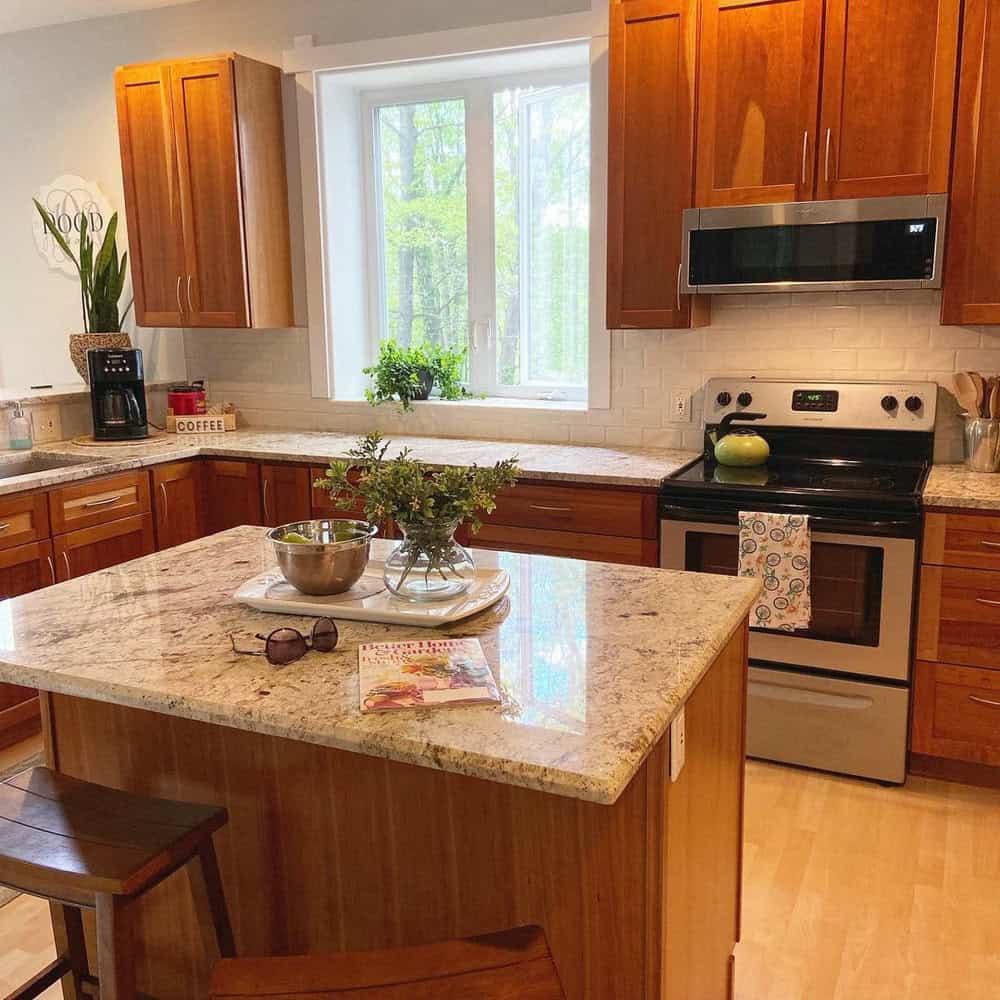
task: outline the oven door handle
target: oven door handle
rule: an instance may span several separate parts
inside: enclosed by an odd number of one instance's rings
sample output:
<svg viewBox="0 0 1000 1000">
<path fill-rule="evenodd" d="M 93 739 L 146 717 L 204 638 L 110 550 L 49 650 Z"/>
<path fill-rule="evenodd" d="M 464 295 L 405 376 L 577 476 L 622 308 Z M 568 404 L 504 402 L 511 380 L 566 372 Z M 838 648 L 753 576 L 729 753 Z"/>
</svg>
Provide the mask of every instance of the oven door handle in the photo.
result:
<svg viewBox="0 0 1000 1000">
<path fill-rule="evenodd" d="M 881 530 L 909 529 L 913 527 L 913 522 L 905 520 L 887 520 L 865 521 L 831 519 L 809 515 L 805 511 L 797 512 L 809 517 L 810 528 L 829 533 L 857 533 L 868 534 L 872 529 Z M 672 520 L 696 523 L 727 525 L 738 529 L 738 523 L 732 513 L 722 513 L 673 505 L 661 504 L 660 513 Z"/>
</svg>

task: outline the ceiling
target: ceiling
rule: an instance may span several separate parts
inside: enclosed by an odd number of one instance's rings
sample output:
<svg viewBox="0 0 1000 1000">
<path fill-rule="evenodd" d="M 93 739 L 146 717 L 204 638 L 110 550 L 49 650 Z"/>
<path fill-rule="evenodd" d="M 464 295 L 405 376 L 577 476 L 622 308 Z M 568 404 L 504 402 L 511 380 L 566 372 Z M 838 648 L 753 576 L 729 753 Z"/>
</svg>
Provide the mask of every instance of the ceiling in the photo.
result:
<svg viewBox="0 0 1000 1000">
<path fill-rule="evenodd" d="M 0 0 L 0 34 L 8 33 L 42 26 L 101 17 L 116 14 L 191 3 L 198 0 Z"/>
</svg>

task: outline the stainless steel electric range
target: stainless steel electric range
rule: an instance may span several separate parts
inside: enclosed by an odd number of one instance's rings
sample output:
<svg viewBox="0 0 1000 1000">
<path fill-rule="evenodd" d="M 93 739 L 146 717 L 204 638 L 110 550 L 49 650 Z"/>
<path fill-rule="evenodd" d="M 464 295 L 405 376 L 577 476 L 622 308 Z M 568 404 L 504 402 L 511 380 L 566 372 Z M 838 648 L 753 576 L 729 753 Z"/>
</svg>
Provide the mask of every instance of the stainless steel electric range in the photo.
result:
<svg viewBox="0 0 1000 1000">
<path fill-rule="evenodd" d="M 748 752 L 752 756 L 895 783 L 905 780 L 914 599 L 921 519 L 921 493 L 932 458 L 937 391 L 936 383 L 807 382 L 712 379 L 706 387 L 706 431 L 712 431 L 727 413 L 753 411 L 767 415 L 752 425 L 772 447 L 767 466 L 743 470 L 716 465 L 710 446 L 703 459 L 665 482 L 661 496 L 661 566 L 709 573 L 736 574 L 738 563 L 738 513 L 743 510 L 808 514 L 812 533 L 812 620 L 808 629 L 792 633 L 751 629 Z"/>
</svg>

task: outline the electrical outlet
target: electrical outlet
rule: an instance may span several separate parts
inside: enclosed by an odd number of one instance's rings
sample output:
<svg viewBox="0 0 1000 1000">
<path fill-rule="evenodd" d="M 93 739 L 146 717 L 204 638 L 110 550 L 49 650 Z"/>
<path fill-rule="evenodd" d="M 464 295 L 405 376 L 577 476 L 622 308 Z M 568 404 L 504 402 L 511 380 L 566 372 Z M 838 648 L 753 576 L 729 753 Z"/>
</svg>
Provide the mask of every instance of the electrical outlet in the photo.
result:
<svg viewBox="0 0 1000 1000">
<path fill-rule="evenodd" d="M 670 731 L 670 782 L 677 782 L 685 762 L 686 748 L 686 727 L 685 710 L 683 706 L 671 724 Z"/>
<path fill-rule="evenodd" d="M 670 419 L 673 422 L 681 422 L 690 423 L 691 419 L 691 393 L 689 389 L 685 388 L 675 388 L 671 390 Z"/>
<path fill-rule="evenodd" d="M 62 440 L 60 409 L 58 405 L 41 405 L 43 406 L 27 407 L 26 411 L 30 413 L 32 420 L 34 442 L 40 444 L 54 442 Z"/>
</svg>

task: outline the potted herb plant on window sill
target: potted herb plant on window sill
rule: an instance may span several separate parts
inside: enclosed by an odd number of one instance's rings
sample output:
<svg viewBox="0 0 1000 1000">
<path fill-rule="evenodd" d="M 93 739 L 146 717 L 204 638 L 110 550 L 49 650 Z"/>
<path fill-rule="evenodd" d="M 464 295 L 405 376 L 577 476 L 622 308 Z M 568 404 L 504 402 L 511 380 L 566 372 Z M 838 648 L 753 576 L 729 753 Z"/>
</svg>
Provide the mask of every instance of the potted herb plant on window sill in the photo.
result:
<svg viewBox="0 0 1000 1000">
<path fill-rule="evenodd" d="M 402 599 L 421 602 L 451 599 L 467 591 L 475 578 L 475 564 L 470 553 L 455 540 L 455 532 L 464 521 L 474 534 L 481 526 L 480 514 L 494 511 L 496 495 L 501 489 L 515 485 L 518 472 L 516 456 L 489 467 L 448 467 L 434 471 L 410 457 L 410 449 L 404 449 L 393 459 L 386 458 L 390 443 L 374 432 L 348 453 L 347 461 L 331 462 L 325 476 L 315 482 L 316 487 L 328 490 L 338 508 L 349 509 L 362 499 L 367 520 L 380 524 L 390 519 L 398 523 L 405 536 L 384 564 L 384 582 L 391 592 Z"/>
<path fill-rule="evenodd" d="M 443 400 L 457 400 L 472 397 L 462 383 L 462 373 L 466 355 L 465 350 L 453 350 L 436 345 L 403 347 L 390 338 L 381 343 L 376 364 L 363 370 L 373 381 L 373 386 L 366 390 L 366 397 L 373 406 L 390 401 L 398 401 L 403 411 L 410 411 L 412 402 L 428 399 L 435 386 Z"/>
<path fill-rule="evenodd" d="M 80 216 L 79 258 L 74 254 L 51 214 L 37 200 L 32 199 L 46 229 L 66 256 L 76 266 L 80 279 L 84 333 L 70 334 L 70 358 L 84 382 L 89 383 L 87 350 L 97 348 L 110 349 L 131 347 L 129 334 L 122 332 L 122 323 L 131 306 L 131 301 L 121 313 L 119 307 L 127 270 L 127 250 L 119 260 L 116 240 L 118 221 L 117 213 L 112 215 L 100 248 L 95 257 L 93 241 L 88 230 L 86 214 Z"/>
</svg>

